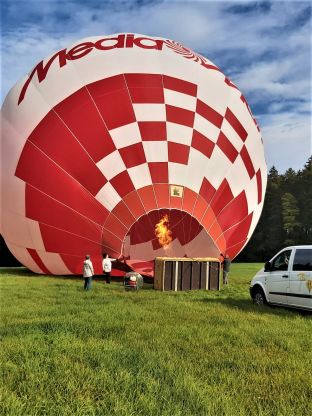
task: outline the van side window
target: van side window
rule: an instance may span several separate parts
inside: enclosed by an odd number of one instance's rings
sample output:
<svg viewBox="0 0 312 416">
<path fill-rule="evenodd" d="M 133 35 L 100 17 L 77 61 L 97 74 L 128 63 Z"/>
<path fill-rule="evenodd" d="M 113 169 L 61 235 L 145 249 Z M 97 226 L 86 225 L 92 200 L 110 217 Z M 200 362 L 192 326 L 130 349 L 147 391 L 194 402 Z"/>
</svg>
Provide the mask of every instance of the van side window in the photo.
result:
<svg viewBox="0 0 312 416">
<path fill-rule="evenodd" d="M 288 270 L 288 265 L 291 253 L 291 250 L 286 250 L 281 253 L 273 260 L 272 265 L 271 271 L 284 271 Z"/>
<path fill-rule="evenodd" d="M 293 268 L 294 271 L 312 271 L 312 250 L 310 249 L 297 249 L 295 253 L 294 263 Z"/>
</svg>

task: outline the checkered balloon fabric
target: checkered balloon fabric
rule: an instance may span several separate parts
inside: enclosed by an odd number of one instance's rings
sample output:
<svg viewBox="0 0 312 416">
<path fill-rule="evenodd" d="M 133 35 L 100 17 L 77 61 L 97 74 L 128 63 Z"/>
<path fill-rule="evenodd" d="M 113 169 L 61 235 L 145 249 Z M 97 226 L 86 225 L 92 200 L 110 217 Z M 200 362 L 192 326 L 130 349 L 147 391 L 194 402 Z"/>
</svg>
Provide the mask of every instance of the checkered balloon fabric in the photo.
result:
<svg viewBox="0 0 312 416">
<path fill-rule="evenodd" d="M 153 260 L 158 256 L 214 257 L 225 251 L 234 258 L 247 243 L 258 221 L 263 205 L 267 173 L 260 130 L 244 97 L 235 85 L 210 61 L 173 41 L 130 34 L 119 34 L 108 37 L 88 38 L 38 64 L 32 73 L 13 88 L 6 99 L 2 111 L 4 126 L 2 161 L 5 168 L 2 180 L 3 194 L 1 231 L 12 253 L 30 269 L 40 273 L 64 274 L 81 273 L 81 258 L 87 253 L 93 258 L 96 272 L 101 273 L 101 253 L 108 252 L 111 257 L 123 257 L 133 269 L 148 275 L 153 275 Z"/>
</svg>

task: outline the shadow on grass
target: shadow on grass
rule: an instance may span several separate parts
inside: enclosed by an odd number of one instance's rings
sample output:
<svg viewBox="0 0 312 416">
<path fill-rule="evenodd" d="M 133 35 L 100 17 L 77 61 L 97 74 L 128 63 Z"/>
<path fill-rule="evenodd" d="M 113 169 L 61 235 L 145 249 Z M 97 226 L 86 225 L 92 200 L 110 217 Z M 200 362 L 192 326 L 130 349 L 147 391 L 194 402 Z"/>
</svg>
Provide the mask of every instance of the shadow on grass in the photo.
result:
<svg viewBox="0 0 312 416">
<path fill-rule="evenodd" d="M 9 268 L 5 267 L 1 267 L 0 270 L 0 276 L 3 275 L 7 275 L 7 277 L 19 277 L 24 278 L 24 277 L 37 279 L 40 278 L 40 279 L 47 278 L 54 278 L 64 280 L 73 280 L 71 281 L 77 280 L 77 281 L 82 279 L 82 276 L 76 275 L 51 275 L 39 274 L 35 273 L 28 269 L 24 267 L 13 267 Z"/>
<path fill-rule="evenodd" d="M 83 279 L 82 275 L 51 275 L 37 274 L 31 271 L 25 267 L 0 267 L 0 276 L 5 274 L 9 278 L 11 275 L 15 277 L 26 278 L 24 277 L 37 279 L 51 278 L 62 281 L 75 281 L 83 283 Z M 144 285 L 143 290 L 149 290 L 153 289 L 153 279 L 149 277 L 143 276 L 144 280 Z M 104 275 L 98 274 L 100 275 L 94 275 L 92 280 L 94 282 L 106 285 L 106 281 Z M 111 282 L 123 286 L 124 279 L 123 276 L 111 276 Z"/>
<path fill-rule="evenodd" d="M 237 310 L 241 310 L 247 312 L 263 314 L 263 313 L 268 314 L 289 317 L 289 314 L 304 316 L 308 316 L 312 317 L 312 313 L 308 311 L 293 308 L 289 308 L 281 306 L 273 305 L 260 305 L 260 306 L 253 304 L 251 299 L 224 298 L 214 299 L 209 299 L 205 298 L 200 301 L 208 304 L 220 304 L 226 307 L 232 308 Z"/>
<path fill-rule="evenodd" d="M 293 308 L 288 308 L 280 306 L 266 305 L 258 306 L 253 304 L 251 298 L 238 298 L 237 293 L 233 293 L 233 298 L 230 293 L 225 294 L 224 292 L 218 291 L 220 298 L 209 298 L 195 299 L 198 301 L 209 304 L 218 304 L 223 305 L 226 307 L 246 312 L 276 315 L 281 316 L 289 316 L 289 314 L 293 314 L 293 316 L 303 316 L 312 317 L 312 312 Z M 6 274 L 8 277 L 12 275 L 16 277 L 31 277 L 35 279 L 48 277 L 59 280 L 66 281 L 77 281 L 82 283 L 83 279 L 81 275 L 48 275 L 36 274 L 24 267 L 0 267 L 0 275 Z M 147 278 L 144 275 L 144 286 L 141 290 L 153 290 L 153 279 Z M 105 279 L 103 275 L 96 275 L 92 278 L 95 283 L 106 284 Z M 118 277 L 112 276 L 111 281 L 115 284 L 117 283 L 121 286 L 123 286 L 123 277 Z M 185 295 L 193 291 L 184 291 Z"/>
</svg>

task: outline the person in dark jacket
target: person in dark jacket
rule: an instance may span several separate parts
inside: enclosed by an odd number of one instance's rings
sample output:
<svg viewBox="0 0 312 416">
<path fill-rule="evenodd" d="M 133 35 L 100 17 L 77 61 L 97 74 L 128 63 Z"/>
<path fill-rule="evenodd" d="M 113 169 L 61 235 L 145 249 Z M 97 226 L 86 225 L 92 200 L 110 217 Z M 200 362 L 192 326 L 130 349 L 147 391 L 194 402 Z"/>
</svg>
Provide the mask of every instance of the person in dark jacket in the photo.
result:
<svg viewBox="0 0 312 416">
<path fill-rule="evenodd" d="M 231 260 L 228 254 L 223 255 L 221 252 L 221 256 L 223 257 L 223 260 L 221 264 L 223 265 L 223 284 L 227 285 L 228 283 L 228 276 L 230 271 L 231 261 Z"/>
</svg>

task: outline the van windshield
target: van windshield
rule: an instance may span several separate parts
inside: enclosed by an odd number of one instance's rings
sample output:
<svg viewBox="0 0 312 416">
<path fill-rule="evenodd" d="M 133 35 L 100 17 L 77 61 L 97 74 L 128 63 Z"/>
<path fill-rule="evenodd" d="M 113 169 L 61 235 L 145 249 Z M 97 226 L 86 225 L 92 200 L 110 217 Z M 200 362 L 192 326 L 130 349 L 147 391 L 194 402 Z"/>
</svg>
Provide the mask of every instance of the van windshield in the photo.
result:
<svg viewBox="0 0 312 416">
<path fill-rule="evenodd" d="M 273 260 L 272 264 L 271 271 L 284 271 L 288 270 L 288 265 L 291 253 L 291 250 L 286 250 L 281 253 Z"/>
</svg>

